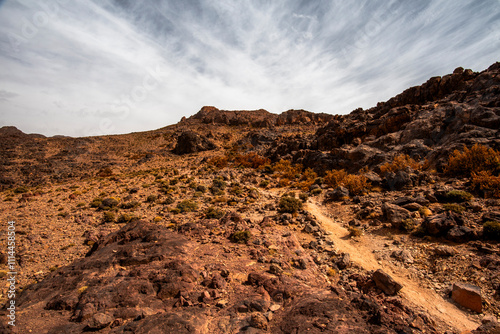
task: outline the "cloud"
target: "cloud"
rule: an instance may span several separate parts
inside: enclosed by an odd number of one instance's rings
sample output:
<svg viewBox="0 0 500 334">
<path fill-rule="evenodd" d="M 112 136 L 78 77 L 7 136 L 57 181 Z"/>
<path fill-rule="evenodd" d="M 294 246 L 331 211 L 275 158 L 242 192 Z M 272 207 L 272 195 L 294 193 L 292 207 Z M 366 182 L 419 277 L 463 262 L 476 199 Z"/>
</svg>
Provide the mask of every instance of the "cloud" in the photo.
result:
<svg viewBox="0 0 500 334">
<path fill-rule="evenodd" d="M 225 109 L 265 109 L 276 113 L 293 108 L 302 108 L 317 112 L 346 113 L 358 107 L 368 108 L 399 93 L 410 86 L 420 84 L 432 76 L 449 73 L 459 66 L 481 71 L 496 60 L 500 39 L 500 20 L 496 0 L 474 2 L 426 0 L 417 2 L 408 0 L 343 2 L 339 1 L 216 1 L 200 0 L 170 1 L 154 0 L 146 2 L 110 0 L 55 1 L 48 5 L 37 2 L 11 0 L 4 3 L 0 11 L 0 104 L 6 121 L 26 131 L 47 134 L 84 135 L 130 132 L 157 128 L 177 122 L 181 117 L 193 114 L 203 105 L 213 105 Z M 2 97 L 2 92 L 17 92 L 18 96 Z"/>
<path fill-rule="evenodd" d="M 0 100 L 7 101 L 17 96 L 18 96 L 18 94 L 13 92 L 11 92 L 4 90 L 0 90 Z"/>
</svg>

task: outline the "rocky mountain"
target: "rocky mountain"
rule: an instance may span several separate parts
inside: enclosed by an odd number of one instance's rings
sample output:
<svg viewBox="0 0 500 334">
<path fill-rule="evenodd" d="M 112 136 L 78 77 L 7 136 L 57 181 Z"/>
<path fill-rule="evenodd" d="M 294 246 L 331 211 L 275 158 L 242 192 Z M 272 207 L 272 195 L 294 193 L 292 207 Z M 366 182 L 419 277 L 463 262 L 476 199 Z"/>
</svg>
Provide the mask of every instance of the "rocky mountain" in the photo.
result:
<svg viewBox="0 0 500 334">
<path fill-rule="evenodd" d="M 278 115 L 263 110 L 231 111 L 208 107 L 174 125 L 152 131 L 112 136 L 80 138 L 31 136 L 13 127 L 0 128 L 0 219 L 5 232 L 9 221 L 16 222 L 16 327 L 8 325 L 9 285 L 1 285 L 0 333 L 471 333 L 498 333 L 500 312 L 500 62 L 479 73 L 458 68 L 452 74 L 432 79 L 368 110 L 358 109 L 347 115 L 317 114 L 302 110 L 290 110 Z M 7 265 L 7 253 L 0 250 L 0 264 Z M 0 244 L 7 245 L 7 233 L 1 233 Z M 0 267 L 1 280 L 11 275 Z"/>
</svg>

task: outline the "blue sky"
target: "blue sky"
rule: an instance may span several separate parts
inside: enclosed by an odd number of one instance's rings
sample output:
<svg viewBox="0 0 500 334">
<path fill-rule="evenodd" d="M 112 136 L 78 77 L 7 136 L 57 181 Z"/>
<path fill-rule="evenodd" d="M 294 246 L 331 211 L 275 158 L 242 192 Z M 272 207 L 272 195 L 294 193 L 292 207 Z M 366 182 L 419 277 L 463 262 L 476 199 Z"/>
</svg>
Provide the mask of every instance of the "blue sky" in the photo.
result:
<svg viewBox="0 0 500 334">
<path fill-rule="evenodd" d="M 434 76 L 450 73 L 459 65 L 480 72 L 499 59 L 500 43 L 500 2 L 496 0 L 386 0 L 382 1 L 262 0 L 169 0 L 134 1 L 130 0 L 55 0 L 48 2 L 33 0 L 7 0 L 0 4 L 0 126 L 13 125 L 28 133 L 79 136 L 121 133 L 154 129 L 175 123 L 182 117 L 194 114 L 204 105 L 212 105 L 222 109 L 265 109 L 276 114 L 291 108 L 345 115 L 357 107 L 368 108 Z"/>
</svg>

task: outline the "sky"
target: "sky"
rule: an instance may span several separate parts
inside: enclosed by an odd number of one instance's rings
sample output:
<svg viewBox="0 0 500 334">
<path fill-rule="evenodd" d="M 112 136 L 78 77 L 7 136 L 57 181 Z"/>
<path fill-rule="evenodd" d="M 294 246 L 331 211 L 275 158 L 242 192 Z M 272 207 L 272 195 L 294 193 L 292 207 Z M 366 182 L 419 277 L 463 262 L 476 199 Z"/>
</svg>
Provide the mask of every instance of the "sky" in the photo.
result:
<svg viewBox="0 0 500 334">
<path fill-rule="evenodd" d="M 274 113 L 297 109 L 334 114 L 345 114 L 359 107 L 367 109 L 433 77 L 451 73 L 459 66 L 481 72 L 500 59 L 500 0 L 328 0 L 51 0 L 0 0 L 0 126 L 12 125 L 27 133 L 78 136 L 125 133 L 157 129 L 178 122 L 182 117 L 194 114 L 206 105 L 228 110 L 265 109 Z"/>
</svg>

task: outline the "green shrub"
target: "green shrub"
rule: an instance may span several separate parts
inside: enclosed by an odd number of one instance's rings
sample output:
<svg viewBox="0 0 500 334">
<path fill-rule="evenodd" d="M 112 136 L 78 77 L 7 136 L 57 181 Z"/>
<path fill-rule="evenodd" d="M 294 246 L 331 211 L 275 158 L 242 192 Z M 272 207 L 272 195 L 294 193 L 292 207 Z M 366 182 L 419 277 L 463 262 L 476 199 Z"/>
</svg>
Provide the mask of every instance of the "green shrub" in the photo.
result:
<svg viewBox="0 0 500 334">
<path fill-rule="evenodd" d="M 483 237 L 487 239 L 495 240 L 500 241 L 500 222 L 493 221 L 489 221 L 483 224 Z"/>
<path fill-rule="evenodd" d="M 300 195 L 299 193 L 299 198 L 302 202 L 306 202 L 308 198 L 309 197 L 307 193 L 301 193 Z"/>
<path fill-rule="evenodd" d="M 452 204 L 443 204 L 443 208 L 446 210 L 454 212 L 458 214 L 462 214 L 465 210 L 465 207 L 464 207 L 460 205 L 455 203 L 450 203 Z"/>
<path fill-rule="evenodd" d="M 243 244 L 247 242 L 251 237 L 251 232 L 247 230 L 243 231 L 234 232 L 230 237 L 230 240 L 235 243 L 241 243 Z"/>
<path fill-rule="evenodd" d="M 205 213 L 205 217 L 208 219 L 219 219 L 223 217 L 225 212 L 220 209 L 212 206 L 208 208 Z"/>
<path fill-rule="evenodd" d="M 184 200 L 179 203 L 178 203 L 176 207 L 180 210 L 181 213 L 196 211 L 198 207 L 197 203 L 190 200 Z"/>
<path fill-rule="evenodd" d="M 212 193 L 213 194 L 219 196 L 223 194 L 225 189 L 227 185 L 225 181 L 222 178 L 218 177 L 213 180 L 211 185 L 210 190 Z"/>
<path fill-rule="evenodd" d="M 302 208 L 302 202 L 298 199 L 294 197 L 287 196 L 283 196 L 282 198 L 281 196 L 278 206 L 278 211 L 281 213 L 295 213 Z"/>
<path fill-rule="evenodd" d="M 447 193 L 446 196 L 447 199 L 452 202 L 463 202 L 470 201 L 473 197 L 473 195 L 468 192 L 459 190 L 452 190 Z"/>
</svg>

